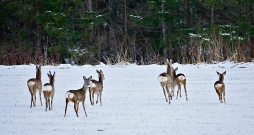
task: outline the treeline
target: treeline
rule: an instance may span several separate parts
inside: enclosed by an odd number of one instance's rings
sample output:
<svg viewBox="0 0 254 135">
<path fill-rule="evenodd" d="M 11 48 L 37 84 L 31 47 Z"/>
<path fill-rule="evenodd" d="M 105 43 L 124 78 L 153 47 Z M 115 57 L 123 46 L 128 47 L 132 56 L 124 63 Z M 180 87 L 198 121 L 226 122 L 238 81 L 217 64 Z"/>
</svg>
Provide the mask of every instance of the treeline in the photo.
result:
<svg viewBox="0 0 254 135">
<path fill-rule="evenodd" d="M 138 64 L 146 64 L 159 63 L 166 58 L 170 58 L 179 63 L 189 63 L 222 61 L 227 60 L 238 62 L 243 61 L 252 61 L 254 53 L 254 0 L 17 0 L 2 0 L 0 11 L 0 64 L 6 65 L 35 63 L 46 64 L 58 64 L 62 63 L 83 64 L 97 64 L 101 62 L 114 64 L 122 61 L 129 62 L 135 62 Z"/>
</svg>

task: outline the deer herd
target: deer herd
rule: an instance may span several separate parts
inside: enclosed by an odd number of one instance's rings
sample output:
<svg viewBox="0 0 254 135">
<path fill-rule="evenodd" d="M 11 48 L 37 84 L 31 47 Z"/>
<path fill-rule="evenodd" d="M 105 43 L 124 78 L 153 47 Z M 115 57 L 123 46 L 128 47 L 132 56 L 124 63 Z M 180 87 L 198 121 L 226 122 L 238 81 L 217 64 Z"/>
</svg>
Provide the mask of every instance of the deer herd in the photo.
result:
<svg viewBox="0 0 254 135">
<path fill-rule="evenodd" d="M 102 70 L 96 70 L 98 75 L 99 79 L 98 81 L 94 80 L 91 75 L 89 78 L 83 76 L 84 83 L 83 87 L 77 90 L 70 90 L 66 92 L 65 96 L 66 100 L 66 104 L 64 117 L 65 117 L 69 101 L 74 102 L 74 108 L 77 117 L 79 117 L 78 113 L 79 107 L 79 102 L 82 102 L 83 107 L 86 117 L 87 117 L 85 106 L 86 93 L 89 89 L 89 94 L 91 105 L 94 105 L 94 94 L 97 94 L 97 98 L 96 105 L 100 97 L 100 103 L 102 107 L 102 102 L 101 98 L 103 89 L 103 80 L 105 79 Z M 32 106 L 36 106 L 36 93 L 39 92 L 40 99 L 42 107 L 42 103 L 41 94 L 43 90 L 43 92 L 46 103 L 46 107 L 45 111 L 53 109 L 53 99 L 55 91 L 54 85 L 55 81 L 55 71 L 53 75 L 52 75 L 50 70 L 47 74 L 49 79 L 49 83 L 45 83 L 42 87 L 41 74 L 41 65 L 39 66 L 36 65 L 36 78 L 32 78 L 27 81 L 28 88 L 31 94 L 31 102 L 30 109 Z M 174 97 L 174 93 L 176 85 L 178 88 L 176 98 L 177 100 L 179 93 L 181 98 L 181 86 L 183 85 L 186 97 L 186 101 L 188 101 L 186 86 L 186 78 L 184 74 L 180 73 L 176 74 L 178 67 L 174 69 L 172 65 L 172 61 L 171 58 L 169 62 L 168 58 L 165 63 L 167 67 L 167 72 L 162 73 L 156 78 L 160 83 L 163 90 L 166 101 L 167 102 L 171 103 L 172 97 Z M 221 74 L 218 71 L 217 73 L 219 76 L 219 80 L 214 83 L 215 90 L 219 97 L 220 103 L 226 103 L 225 98 L 225 85 L 223 81 L 226 71 Z M 223 99 L 221 98 L 223 94 Z M 168 90 L 171 89 L 171 92 Z"/>
</svg>

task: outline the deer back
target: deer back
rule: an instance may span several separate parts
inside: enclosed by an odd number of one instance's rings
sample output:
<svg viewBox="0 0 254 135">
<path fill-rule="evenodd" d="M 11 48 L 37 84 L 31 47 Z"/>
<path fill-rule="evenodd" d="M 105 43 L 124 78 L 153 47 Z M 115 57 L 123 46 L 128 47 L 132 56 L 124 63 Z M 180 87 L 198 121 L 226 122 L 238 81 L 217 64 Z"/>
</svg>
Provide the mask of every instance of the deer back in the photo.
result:
<svg viewBox="0 0 254 135">
<path fill-rule="evenodd" d="M 86 95 L 86 90 L 81 89 L 77 90 L 70 90 L 66 93 L 70 95 L 65 97 L 67 98 L 71 98 L 71 101 L 76 102 L 74 101 L 78 101 L 79 102 L 84 100 Z"/>
</svg>

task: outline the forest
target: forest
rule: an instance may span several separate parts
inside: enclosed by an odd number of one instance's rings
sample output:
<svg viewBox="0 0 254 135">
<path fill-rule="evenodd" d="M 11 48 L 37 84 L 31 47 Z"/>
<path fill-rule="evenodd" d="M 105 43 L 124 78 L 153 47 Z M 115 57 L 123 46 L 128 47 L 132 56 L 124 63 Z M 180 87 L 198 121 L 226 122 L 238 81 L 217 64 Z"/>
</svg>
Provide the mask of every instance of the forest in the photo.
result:
<svg viewBox="0 0 254 135">
<path fill-rule="evenodd" d="M 148 64 L 161 64 L 163 60 L 168 58 L 172 59 L 176 62 L 184 64 L 188 63 L 193 64 L 201 62 L 210 63 L 227 60 L 237 62 L 246 62 L 253 61 L 254 53 L 254 0 L 17 0 L 1 0 L 0 17 L 0 65 L 18 65 L 30 63 L 48 65 L 55 65 L 67 63 L 80 65 L 87 64 L 95 65 L 101 62 L 108 64 L 113 64 L 121 62 L 126 62 L 135 63 L 139 65 Z"/>
</svg>

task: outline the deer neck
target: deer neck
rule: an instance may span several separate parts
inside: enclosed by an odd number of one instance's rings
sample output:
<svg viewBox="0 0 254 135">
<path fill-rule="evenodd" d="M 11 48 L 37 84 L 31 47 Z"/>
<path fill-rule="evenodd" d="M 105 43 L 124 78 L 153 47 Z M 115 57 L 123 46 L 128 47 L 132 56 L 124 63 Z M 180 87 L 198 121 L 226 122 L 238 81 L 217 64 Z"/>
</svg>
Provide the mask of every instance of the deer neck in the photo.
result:
<svg viewBox="0 0 254 135">
<path fill-rule="evenodd" d="M 89 88 L 88 87 L 85 83 L 81 89 L 85 91 Z"/>
<path fill-rule="evenodd" d="M 101 75 L 99 78 L 99 83 L 100 81 L 103 85 L 103 79 Z"/>
<path fill-rule="evenodd" d="M 170 65 L 167 67 L 167 73 L 171 75 L 172 76 L 173 76 L 172 69 Z"/>
<path fill-rule="evenodd" d="M 36 74 L 36 79 L 42 80 L 41 79 L 41 74 L 38 70 Z"/>
<path fill-rule="evenodd" d="M 223 82 L 224 78 L 224 76 L 222 75 L 219 76 L 219 81 Z"/>
<path fill-rule="evenodd" d="M 50 84 L 54 85 L 54 80 L 50 80 Z"/>
</svg>

